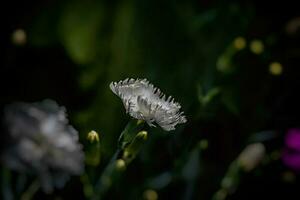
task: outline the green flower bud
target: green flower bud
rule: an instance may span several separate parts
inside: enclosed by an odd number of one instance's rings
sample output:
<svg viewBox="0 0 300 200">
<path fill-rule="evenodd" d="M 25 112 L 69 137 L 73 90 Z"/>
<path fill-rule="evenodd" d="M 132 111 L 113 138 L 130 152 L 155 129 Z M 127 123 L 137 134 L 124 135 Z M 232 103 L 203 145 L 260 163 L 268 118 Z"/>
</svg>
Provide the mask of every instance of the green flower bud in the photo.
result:
<svg viewBox="0 0 300 200">
<path fill-rule="evenodd" d="M 99 139 L 99 134 L 95 131 L 93 130 L 89 132 L 87 136 L 87 140 L 92 143 L 101 141 Z"/>
<path fill-rule="evenodd" d="M 86 162 L 88 165 L 97 166 L 100 162 L 101 154 L 100 143 L 99 134 L 95 131 L 93 130 L 89 132 L 87 136 L 87 141 L 88 139 L 89 143 L 86 148 Z"/>
<path fill-rule="evenodd" d="M 147 135 L 149 134 L 145 131 L 142 131 L 138 133 L 133 140 L 124 150 L 123 156 L 122 156 L 126 163 L 130 162 L 137 154 L 140 150 L 142 146 L 145 142 L 147 139 Z"/>
</svg>

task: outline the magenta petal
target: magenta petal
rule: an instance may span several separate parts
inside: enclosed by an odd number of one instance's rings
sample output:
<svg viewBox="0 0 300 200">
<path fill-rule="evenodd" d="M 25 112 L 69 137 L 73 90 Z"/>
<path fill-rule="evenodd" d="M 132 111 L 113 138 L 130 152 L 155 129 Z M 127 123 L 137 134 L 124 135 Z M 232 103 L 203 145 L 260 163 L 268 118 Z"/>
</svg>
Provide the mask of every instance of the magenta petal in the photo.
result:
<svg viewBox="0 0 300 200">
<path fill-rule="evenodd" d="M 291 149 L 295 150 L 299 150 L 300 152 L 300 129 L 294 128 L 290 129 L 289 129 L 286 136 L 285 141 L 286 146 Z"/>
<path fill-rule="evenodd" d="M 282 158 L 282 160 L 284 164 L 292 169 L 297 170 L 295 171 L 300 171 L 300 154 L 296 153 L 292 153 L 284 152 Z"/>
</svg>

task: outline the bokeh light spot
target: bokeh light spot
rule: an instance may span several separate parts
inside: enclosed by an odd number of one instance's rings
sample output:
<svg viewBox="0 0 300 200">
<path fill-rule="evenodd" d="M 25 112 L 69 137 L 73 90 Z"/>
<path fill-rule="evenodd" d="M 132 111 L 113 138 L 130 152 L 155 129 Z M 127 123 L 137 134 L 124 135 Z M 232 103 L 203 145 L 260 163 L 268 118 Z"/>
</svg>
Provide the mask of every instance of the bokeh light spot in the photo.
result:
<svg viewBox="0 0 300 200">
<path fill-rule="evenodd" d="M 25 44 L 27 40 L 27 36 L 25 31 L 22 29 L 17 29 L 12 33 L 11 40 L 12 38 L 12 43 L 16 45 L 19 45 L 20 46 Z"/>
<path fill-rule="evenodd" d="M 246 42 L 245 38 L 241 37 L 236 37 L 238 38 L 235 38 L 233 42 L 233 46 L 238 50 L 241 50 L 245 48 L 246 46 Z"/>
<path fill-rule="evenodd" d="M 271 74 L 276 76 L 282 74 L 283 69 L 281 64 L 278 62 L 272 62 L 269 66 L 269 71 Z"/>
<path fill-rule="evenodd" d="M 144 191 L 143 196 L 145 200 L 157 200 L 158 199 L 158 195 L 157 192 L 151 189 L 147 189 L 149 190 Z"/>
<path fill-rule="evenodd" d="M 255 54 L 261 54 L 264 50 L 264 45 L 262 41 L 258 40 L 253 40 L 252 42 L 251 40 L 250 47 L 251 52 L 253 52 Z"/>
</svg>

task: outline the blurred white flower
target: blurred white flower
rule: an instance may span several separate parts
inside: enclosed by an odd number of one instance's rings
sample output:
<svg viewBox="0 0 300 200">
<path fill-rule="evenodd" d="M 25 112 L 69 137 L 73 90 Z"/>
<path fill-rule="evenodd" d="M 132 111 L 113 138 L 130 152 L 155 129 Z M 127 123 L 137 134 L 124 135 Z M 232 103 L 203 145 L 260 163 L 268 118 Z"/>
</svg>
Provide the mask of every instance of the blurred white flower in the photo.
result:
<svg viewBox="0 0 300 200">
<path fill-rule="evenodd" d="M 131 116 L 137 119 L 146 121 L 150 126 L 156 126 L 152 123 L 156 123 L 166 131 L 174 130 L 177 124 L 181 124 L 186 122 L 186 118 L 180 110 L 181 107 L 179 103 L 173 101 L 175 100 L 170 96 L 167 98 L 159 89 L 155 87 L 145 79 L 127 79 L 117 82 L 113 82 L 110 84 L 110 88 L 115 94 L 121 98 L 125 107 L 127 113 Z"/>
<path fill-rule="evenodd" d="M 46 100 L 42 102 L 30 104 L 28 103 L 17 103 L 7 106 L 4 113 L 4 120 L 10 141 L 9 147 L 5 151 L 3 157 L 5 163 L 9 168 L 28 173 L 37 175 L 45 192 L 51 192 L 54 187 L 62 187 L 71 174 L 78 175 L 84 170 L 84 154 L 82 150 L 82 146 L 78 141 L 78 133 L 73 127 L 69 125 L 64 107 L 59 107 L 54 101 Z"/>
</svg>

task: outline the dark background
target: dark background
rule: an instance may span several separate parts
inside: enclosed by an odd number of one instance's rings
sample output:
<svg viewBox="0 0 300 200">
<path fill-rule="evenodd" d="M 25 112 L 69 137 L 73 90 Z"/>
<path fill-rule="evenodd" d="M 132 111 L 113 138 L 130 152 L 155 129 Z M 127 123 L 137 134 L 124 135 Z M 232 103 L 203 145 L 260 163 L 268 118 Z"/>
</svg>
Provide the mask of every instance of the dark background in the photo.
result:
<svg viewBox="0 0 300 200">
<path fill-rule="evenodd" d="M 143 191 L 149 186 L 147 181 L 165 172 L 172 173 L 173 179 L 169 184 L 157 190 L 160 199 L 210 199 L 220 186 L 220 182 L 229 165 L 246 145 L 250 137 L 261 131 L 270 130 L 276 133 L 276 137 L 264 142 L 269 154 L 282 148 L 285 129 L 299 126 L 300 99 L 298 94 L 300 85 L 299 71 L 300 47 L 300 13 L 293 1 L 270 2 L 256 1 L 157 1 L 144 0 L 84 1 L 17 1 L 11 0 L 1 4 L 1 17 L 0 102 L 1 109 L 7 104 L 17 101 L 35 102 L 48 98 L 53 99 L 67 108 L 71 123 L 79 130 L 82 143 L 86 143 L 85 139 L 88 131 L 94 129 L 99 132 L 102 144 L 103 158 L 97 169 L 90 169 L 97 177 L 116 148 L 118 135 L 128 120 L 120 100 L 111 93 L 108 86 L 111 81 L 116 81 L 129 77 L 144 77 L 180 102 L 187 116 L 188 122 L 173 133 L 166 133 L 158 128 L 149 130 L 149 140 L 141 154 L 128 168 L 121 182 L 110 190 L 107 199 L 140 199 Z M 288 170 L 278 159 L 244 176 L 234 194 L 230 195 L 227 199 L 292 199 L 299 187 L 298 174 L 294 173 L 296 179 L 292 182 L 283 181 L 282 174 Z M 77 178 L 73 178 L 64 189 L 49 196 L 39 192 L 43 198 L 52 198 L 58 196 L 65 198 L 83 198 L 81 183 Z M 194 148 L 201 139 L 207 139 L 209 147 L 198 155 L 199 163 L 188 170 L 196 178 L 191 180 L 185 176 L 183 172 Z M 200 104 L 200 89 L 206 93 L 217 86 L 221 92 L 206 105 Z M 236 37 L 242 37 L 248 42 L 245 48 L 232 54 L 227 54 L 227 50 Z M 12 42 L 12 34 L 17 29 L 24 29 L 27 35 L 26 44 L 19 45 Z M 256 38 L 264 43 L 264 51 L 257 55 L 249 50 L 249 44 Z M 283 73 L 277 77 L 269 73 L 269 64 L 276 61 L 283 65 Z M 228 71 L 218 71 L 216 66 L 217 60 L 224 55 L 230 62 Z M 287 30 L 288 23 L 298 18 L 298 23 L 291 32 Z M 76 188 L 78 195 L 72 192 Z"/>
</svg>

